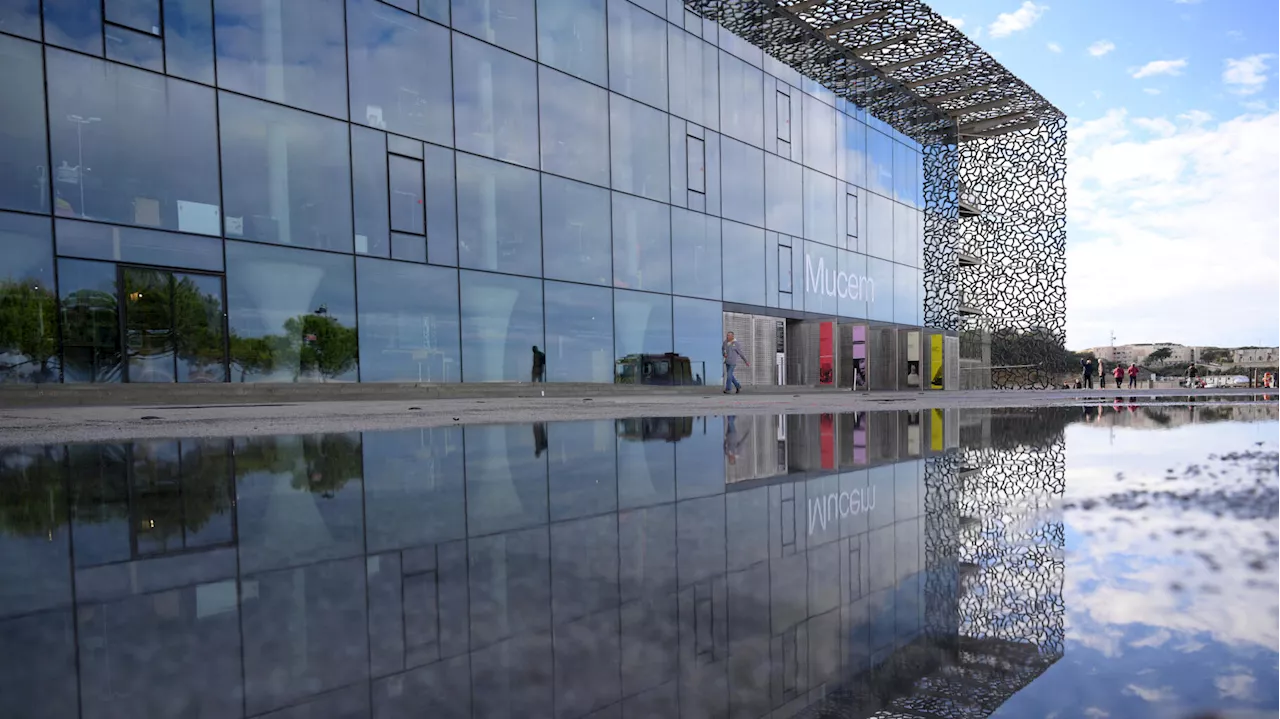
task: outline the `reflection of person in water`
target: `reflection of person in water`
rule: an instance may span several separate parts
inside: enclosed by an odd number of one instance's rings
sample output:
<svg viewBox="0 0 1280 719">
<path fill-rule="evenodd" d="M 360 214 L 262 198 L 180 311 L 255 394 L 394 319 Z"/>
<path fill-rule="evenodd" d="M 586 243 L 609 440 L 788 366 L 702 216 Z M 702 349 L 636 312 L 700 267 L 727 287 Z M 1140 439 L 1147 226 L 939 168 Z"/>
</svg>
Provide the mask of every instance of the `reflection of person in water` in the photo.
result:
<svg viewBox="0 0 1280 719">
<path fill-rule="evenodd" d="M 746 434 L 740 436 L 736 427 L 736 415 L 728 415 L 726 418 L 724 448 L 724 453 L 729 465 L 734 465 L 743 445 L 750 433 L 749 429 Z"/>
<path fill-rule="evenodd" d="M 547 451 L 548 447 L 547 427 L 545 423 L 532 423 L 535 453 L 535 457 L 540 457 L 543 452 Z"/>
<path fill-rule="evenodd" d="M 546 355 L 535 344 L 532 348 L 532 361 L 531 382 L 545 382 L 545 365 Z"/>
</svg>

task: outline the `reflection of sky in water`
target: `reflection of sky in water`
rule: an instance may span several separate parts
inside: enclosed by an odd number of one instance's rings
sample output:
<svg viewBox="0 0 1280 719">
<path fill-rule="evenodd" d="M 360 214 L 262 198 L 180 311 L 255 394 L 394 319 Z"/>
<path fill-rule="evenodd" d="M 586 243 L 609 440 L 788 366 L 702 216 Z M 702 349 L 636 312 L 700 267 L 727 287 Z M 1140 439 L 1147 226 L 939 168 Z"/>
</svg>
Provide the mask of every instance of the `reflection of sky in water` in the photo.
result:
<svg viewBox="0 0 1280 719">
<path fill-rule="evenodd" d="M 1277 583 L 1275 510 L 1277 422 L 1269 422 L 1192 424 L 1168 430 L 1072 425 L 1067 429 L 1066 556 L 1065 600 L 1067 628 L 1065 657 L 993 715 L 997 717 L 1187 717 L 1212 708 L 1232 717 L 1277 716 Z M 1234 462 L 1208 458 L 1236 452 L 1258 452 L 1264 457 Z M 1121 508 L 1106 500 L 1119 495 L 1139 500 L 1122 506 L 1135 507 L 1146 499 L 1145 508 Z M 1219 499 L 1204 501 L 1204 495 L 1217 489 Z M 1173 497 L 1146 494 L 1172 491 Z M 1270 501 L 1270 511 L 1256 511 Z"/>
</svg>

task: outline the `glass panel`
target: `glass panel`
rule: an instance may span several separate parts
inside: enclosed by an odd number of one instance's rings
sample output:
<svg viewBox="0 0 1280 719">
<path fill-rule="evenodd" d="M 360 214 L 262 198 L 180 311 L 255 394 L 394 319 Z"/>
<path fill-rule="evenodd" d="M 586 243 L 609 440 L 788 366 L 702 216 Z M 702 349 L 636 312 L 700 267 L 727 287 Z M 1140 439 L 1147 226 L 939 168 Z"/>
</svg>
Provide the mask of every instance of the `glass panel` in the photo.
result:
<svg viewBox="0 0 1280 719">
<path fill-rule="evenodd" d="M 240 568 L 247 573 L 361 554 L 363 549 L 362 458 L 360 434 L 339 434 L 266 436 L 235 439 L 234 453 Z M 289 690 L 302 693 L 298 687 Z"/>
<path fill-rule="evenodd" d="M 793 252 L 790 246 L 777 245 L 777 249 L 778 257 L 777 261 L 778 275 L 778 291 L 783 293 L 790 294 L 794 292 L 793 273 Z M 766 252 L 768 249 L 768 245 L 766 245 Z"/>
<path fill-rule="evenodd" d="M 352 257 L 231 241 L 226 243 L 228 308 L 232 373 L 235 382 L 292 382 L 355 381 L 358 371 L 358 354 Z"/>
<path fill-rule="evenodd" d="M 420 235 L 397 233 L 393 232 L 391 236 L 391 259 L 420 263 L 427 263 L 427 251 L 425 238 Z"/>
<path fill-rule="evenodd" d="M 793 236 L 799 237 L 804 235 L 803 194 L 802 180 L 803 174 L 801 166 L 766 152 L 765 159 L 766 191 L 766 227 Z"/>
<path fill-rule="evenodd" d="M 540 215 L 538 173 L 507 164 L 459 153 L 457 159 L 459 227 L 459 259 L 461 266 L 531 276 L 541 276 Z"/>
<path fill-rule="evenodd" d="M 669 57 L 669 89 L 671 113 L 705 127 L 716 129 L 719 125 L 719 90 L 718 51 L 713 45 L 703 42 L 700 38 L 670 26 L 668 33 Z"/>
<path fill-rule="evenodd" d="M 218 82 L 220 87 L 343 119 L 347 118 L 347 79 L 343 0 L 312 0 L 302 3 L 285 0 L 214 0 Z"/>
<path fill-rule="evenodd" d="M 723 375 L 720 348 L 723 336 L 722 327 L 722 304 L 718 302 L 675 297 L 673 301 L 674 331 L 674 348 L 677 355 L 690 359 L 693 384 L 715 386 L 721 385 Z"/>
<path fill-rule="evenodd" d="M 893 285 L 893 317 L 895 322 L 905 324 L 914 325 L 918 324 L 917 298 L 918 270 L 896 264 L 893 267 L 894 278 Z"/>
<path fill-rule="evenodd" d="M 890 262 L 872 257 L 868 257 L 867 262 L 867 276 L 871 283 L 870 291 L 867 295 L 868 303 L 868 309 L 867 314 L 870 319 L 884 321 L 893 321 L 895 304 L 893 266 Z"/>
<path fill-rule="evenodd" d="M 455 152 L 445 148 L 427 145 L 424 152 L 428 242 L 428 261 L 434 264 L 456 266 L 458 262 L 458 209 L 455 176 Z"/>
<path fill-rule="evenodd" d="M 550 518 L 552 522 L 613 512 L 617 510 L 617 493 L 616 436 L 613 420 L 583 422 L 556 422 L 547 426 L 549 470 Z M 602 518 L 605 525 L 604 536 L 573 536 L 571 541 L 559 545 L 563 549 L 569 549 L 573 556 L 564 558 L 565 564 L 553 569 L 553 576 L 557 576 L 557 586 L 554 594 L 556 605 L 554 612 L 558 624 L 566 614 L 565 606 L 582 606 L 591 602 L 583 592 L 598 581 L 607 585 L 608 581 L 593 573 L 586 576 L 575 568 L 577 558 L 583 550 L 594 552 L 593 547 L 606 547 L 613 555 L 613 564 L 617 561 L 617 540 L 616 519 L 612 515 Z M 560 591 L 562 582 L 571 584 L 571 590 Z M 559 543 L 552 537 L 553 551 Z M 606 599 L 601 608 L 610 606 Z M 616 576 L 616 568 L 608 573 Z"/>
<path fill-rule="evenodd" d="M 105 0 L 105 19 L 110 22 L 129 27 L 142 32 L 157 36 L 161 34 L 160 27 L 160 15 L 159 0 Z"/>
<path fill-rule="evenodd" d="M 891 197 L 894 189 L 893 176 L 893 141 L 885 135 L 869 128 L 866 133 L 867 147 L 867 188 L 887 197 Z"/>
<path fill-rule="evenodd" d="M 215 51 L 214 53 L 212 8 L 209 0 L 164 0 L 164 40 L 167 74 L 211 85 L 214 81 Z"/>
<path fill-rule="evenodd" d="M 543 342 L 542 281 L 533 279 L 513 277 L 464 270 L 461 274 L 461 305 L 463 378 L 466 382 L 545 380 L 545 354 L 541 348 Z"/>
<path fill-rule="evenodd" d="M 894 203 L 886 198 L 876 194 L 868 194 L 866 200 L 866 211 L 867 215 L 865 245 L 870 255 L 886 259 L 892 259 L 894 248 Z"/>
<path fill-rule="evenodd" d="M 760 227 L 765 225 L 764 153 L 760 150 L 725 137 L 721 144 L 721 187 L 723 195 L 723 217 Z"/>
<path fill-rule="evenodd" d="M 128 379 L 133 382 L 175 382 L 175 362 L 172 307 L 172 277 L 170 273 L 143 269 L 128 268 L 123 270 L 125 313 L 125 339 Z"/>
<path fill-rule="evenodd" d="M 112 25 L 105 25 L 106 58 L 125 63 L 156 72 L 163 72 L 164 65 L 163 52 L 163 42 L 159 37 Z"/>
<path fill-rule="evenodd" d="M 803 242 L 804 262 L 804 311 L 830 315 L 838 314 L 839 273 L 837 252 L 835 248 L 812 242 Z"/>
<path fill-rule="evenodd" d="M 669 156 L 669 131 L 667 117 L 661 112 L 613 94 L 610 101 L 611 158 L 613 188 L 668 203 L 670 195 Z"/>
<path fill-rule="evenodd" d="M 372 432 L 363 434 L 364 477 L 368 549 L 370 553 L 427 545 L 427 551 L 433 558 L 436 550 L 428 545 L 465 538 L 465 506 L 463 432 L 461 427 Z M 357 264 L 382 265 L 375 261 L 362 261 Z M 433 577 L 429 585 L 433 593 L 437 586 Z M 401 587 L 398 574 L 395 586 Z"/>
<path fill-rule="evenodd" d="M 223 270 L 223 255 L 222 242 L 218 238 L 158 231 L 62 219 L 57 219 L 56 223 L 58 255 L 202 270 L 219 271 Z"/>
<path fill-rule="evenodd" d="M 846 118 L 844 124 L 843 151 L 845 155 L 845 165 L 847 174 L 846 181 L 859 187 L 867 187 L 867 169 L 866 128 L 864 124 L 851 118 Z"/>
<path fill-rule="evenodd" d="M 720 221 L 716 218 L 678 208 L 672 208 L 672 253 L 673 287 L 676 294 L 719 300 L 721 296 L 721 242 Z"/>
<path fill-rule="evenodd" d="M 557 0 L 553 2 L 540 2 L 537 7 L 538 45 L 539 62 L 602 86 L 607 85 L 607 38 L 604 0 Z"/>
<path fill-rule="evenodd" d="M 804 127 L 803 136 L 803 161 L 804 165 L 829 175 L 836 175 L 836 133 L 835 110 L 822 102 L 808 95 L 804 95 L 803 114 Z"/>
<path fill-rule="evenodd" d="M 59 46 L 98 56 L 103 55 L 102 16 L 102 0 L 61 0 L 45 2 L 43 6 L 44 28 L 45 41 L 50 44 Z"/>
<path fill-rule="evenodd" d="M 545 285 L 546 347 L 547 382 L 611 382 L 613 375 L 613 327 L 612 292 L 606 288 L 547 281 Z"/>
<path fill-rule="evenodd" d="M 858 210 L 859 204 L 857 195 L 852 192 L 846 192 L 846 235 L 850 238 L 857 238 L 859 233 L 858 228 L 859 215 Z"/>
<path fill-rule="evenodd" d="M 787 143 L 791 142 L 791 97 L 786 93 L 780 91 L 776 93 L 776 113 L 777 139 Z"/>
<path fill-rule="evenodd" d="M 607 285 L 612 282 L 612 252 L 610 194 L 608 190 L 550 176 L 542 176 L 542 202 L 544 275 L 548 278 Z"/>
<path fill-rule="evenodd" d="M 542 170 L 603 186 L 609 185 L 609 131 L 608 92 L 547 68 L 539 68 L 539 91 Z"/>
<path fill-rule="evenodd" d="M 0 26 L 5 32 L 26 37 L 37 40 L 41 39 L 40 16 L 40 0 L 0 0 Z"/>
<path fill-rule="evenodd" d="M 536 57 L 536 45 L 534 0 L 452 0 L 452 19 L 454 28 L 491 43 L 508 49 L 530 58 Z"/>
<path fill-rule="evenodd" d="M 443 25 L 448 26 L 450 22 L 450 0 L 419 0 L 418 5 L 418 12 L 421 16 L 435 21 Z"/>
<path fill-rule="evenodd" d="M 108 263 L 64 259 L 58 261 L 59 294 L 61 301 L 61 322 L 64 382 L 118 382 L 122 380 L 122 359 L 120 347 L 116 266 Z"/>
<path fill-rule="evenodd" d="M 706 193 L 705 141 L 697 137 L 686 136 L 687 152 L 687 167 L 688 189 L 700 193 Z"/>
<path fill-rule="evenodd" d="M 805 238 L 836 246 L 842 238 L 838 237 L 837 224 L 837 184 L 834 178 L 806 168 L 804 172 L 804 212 Z"/>
<path fill-rule="evenodd" d="M 52 237 L 49 219 L 0 212 L 0 245 L 4 250 L 0 255 L 0 384 L 16 382 L 58 382 L 57 310 L 58 302 L 55 293 Z"/>
<path fill-rule="evenodd" d="M 723 300 L 764 306 L 766 302 L 765 292 L 766 282 L 765 257 L 766 252 L 764 230 L 728 221 L 723 221 Z"/>
<path fill-rule="evenodd" d="M 174 274 L 174 340 L 177 363 L 177 378 L 179 382 L 227 382 L 227 371 L 225 358 L 223 285 L 221 278 L 207 275 Z"/>
<path fill-rule="evenodd" d="M 916 194 L 914 188 L 918 180 L 916 176 L 916 170 L 919 160 L 919 153 L 896 141 L 893 145 L 894 161 L 893 175 L 894 185 L 894 199 L 903 203 L 914 204 Z"/>
<path fill-rule="evenodd" d="M 536 168 L 538 164 L 538 124 L 537 77 L 534 63 L 462 35 L 454 34 L 454 75 L 457 145 L 459 149 Z"/>
<path fill-rule="evenodd" d="M 354 199 L 354 244 L 356 253 L 384 257 L 389 256 L 390 247 L 389 236 L 390 231 L 388 214 L 389 198 L 386 134 L 354 125 L 351 128 L 351 146 Z"/>
<path fill-rule="evenodd" d="M 393 231 L 421 234 L 425 234 L 423 196 L 423 161 L 394 155 L 388 158 L 389 168 L 389 187 L 391 227 Z"/>
<path fill-rule="evenodd" d="M 388 7 L 374 0 L 348 0 L 347 30 L 350 79 L 350 115 L 353 121 L 443 145 L 453 145 L 452 78 L 448 29 Z"/>
<path fill-rule="evenodd" d="M 618 290 L 615 293 L 615 381 L 627 384 L 670 384 L 678 375 L 666 354 L 672 352 L 672 297 L 665 295 Z"/>
<path fill-rule="evenodd" d="M 914 266 L 918 255 L 916 244 L 917 211 L 903 204 L 893 203 L 893 258 L 895 262 L 905 265 Z"/>
<path fill-rule="evenodd" d="M 362 381 L 435 382 L 461 382 L 459 323 L 458 282 L 456 270 L 359 258 L 357 262 L 357 277 Z"/>
<path fill-rule="evenodd" d="M 348 131 L 342 123 L 222 92 L 219 101 L 222 163 L 224 173 L 223 194 L 226 211 L 226 236 L 346 252 L 353 251 Z"/>
<path fill-rule="evenodd" d="M 669 206 L 618 193 L 613 193 L 613 232 L 614 286 L 622 288 L 666 292 L 671 292 L 671 227 Z"/>
<path fill-rule="evenodd" d="M 47 142 L 44 94 L 44 72 L 41 48 L 38 44 L 0 35 L 0 95 L 6 99 L 0 103 L 0 208 L 47 213 L 49 209 L 49 174 L 47 166 Z"/>
<path fill-rule="evenodd" d="M 547 449 L 546 424 L 531 425 L 468 426 L 464 430 L 468 532 L 472 537 L 531 526 L 545 525 L 548 519 L 547 461 L 543 456 Z M 497 613 L 509 620 L 520 621 L 522 612 L 511 610 L 528 603 L 527 592 L 517 592 L 511 597 L 479 597 L 484 588 L 499 584 L 506 596 L 506 573 L 528 573 L 549 580 L 549 571 L 544 563 L 522 554 L 537 546 L 532 538 L 540 535 L 544 553 L 547 537 L 544 526 L 524 535 L 522 542 L 512 537 L 511 547 L 506 550 L 507 538 L 500 535 L 482 541 L 472 540 L 469 544 L 472 587 L 472 616 L 481 613 Z M 486 634 L 501 636 L 507 632 L 506 621 L 488 622 Z M 508 552 L 525 561 L 505 561 L 492 555 Z M 481 622 L 472 625 L 473 641 L 480 640 Z M 529 579 L 526 575 L 524 583 L 528 589 Z"/>
<path fill-rule="evenodd" d="M 386 139 L 387 147 L 387 151 L 392 154 L 397 154 L 402 156 L 419 160 L 423 160 L 423 143 L 408 138 L 393 134 L 389 134 Z"/>
<path fill-rule="evenodd" d="M 49 107 L 53 121 L 51 128 L 57 213 L 210 235 L 220 234 L 216 123 L 212 89 L 57 50 L 49 50 Z"/>
<path fill-rule="evenodd" d="M 837 287 L 844 292 L 838 292 L 838 311 L 841 316 L 861 318 L 867 318 L 867 300 L 874 296 L 874 286 L 866 275 L 866 256 L 841 250 L 838 256 L 840 274 L 837 279 Z"/>
<path fill-rule="evenodd" d="M 722 51 L 720 55 L 720 95 L 721 129 L 726 134 L 758 147 L 763 144 L 763 75 L 760 70 Z"/>
<path fill-rule="evenodd" d="M 608 8 L 608 35 L 609 85 L 612 90 L 649 105 L 665 110 L 667 106 L 667 54 L 666 47 L 667 25 L 663 20 L 622 0 L 610 0 Z"/>
</svg>

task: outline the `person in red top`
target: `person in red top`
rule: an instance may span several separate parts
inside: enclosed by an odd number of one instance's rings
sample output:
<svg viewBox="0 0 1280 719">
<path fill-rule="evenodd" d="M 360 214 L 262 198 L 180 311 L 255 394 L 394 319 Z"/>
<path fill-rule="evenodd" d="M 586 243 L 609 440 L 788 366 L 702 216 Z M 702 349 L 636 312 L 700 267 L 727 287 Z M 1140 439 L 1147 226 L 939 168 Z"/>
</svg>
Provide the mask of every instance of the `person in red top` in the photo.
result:
<svg viewBox="0 0 1280 719">
<path fill-rule="evenodd" d="M 1139 371 L 1136 363 L 1131 363 L 1127 371 L 1129 379 L 1129 388 L 1131 389 L 1136 388 Z"/>
<path fill-rule="evenodd" d="M 1116 385 L 1116 389 L 1120 389 L 1122 385 L 1122 381 L 1124 374 L 1124 367 L 1118 363 L 1113 371 L 1113 374 Z"/>
</svg>

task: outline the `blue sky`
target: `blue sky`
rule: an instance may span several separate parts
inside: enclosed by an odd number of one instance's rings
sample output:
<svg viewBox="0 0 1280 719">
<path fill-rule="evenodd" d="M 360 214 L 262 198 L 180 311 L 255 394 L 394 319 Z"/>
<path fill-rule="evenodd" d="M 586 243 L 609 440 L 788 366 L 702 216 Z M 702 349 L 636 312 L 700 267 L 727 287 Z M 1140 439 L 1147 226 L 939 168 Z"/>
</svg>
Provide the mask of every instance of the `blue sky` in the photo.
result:
<svg viewBox="0 0 1280 719">
<path fill-rule="evenodd" d="M 1226 346 L 1280 343 L 1280 239 L 1280 155 L 1277 87 L 1280 5 L 1273 0 L 932 0 L 929 4 L 1069 115 L 1068 224 L 1068 345 L 1074 348 L 1106 344 L 1113 330 L 1118 343 L 1165 341 Z"/>
</svg>

